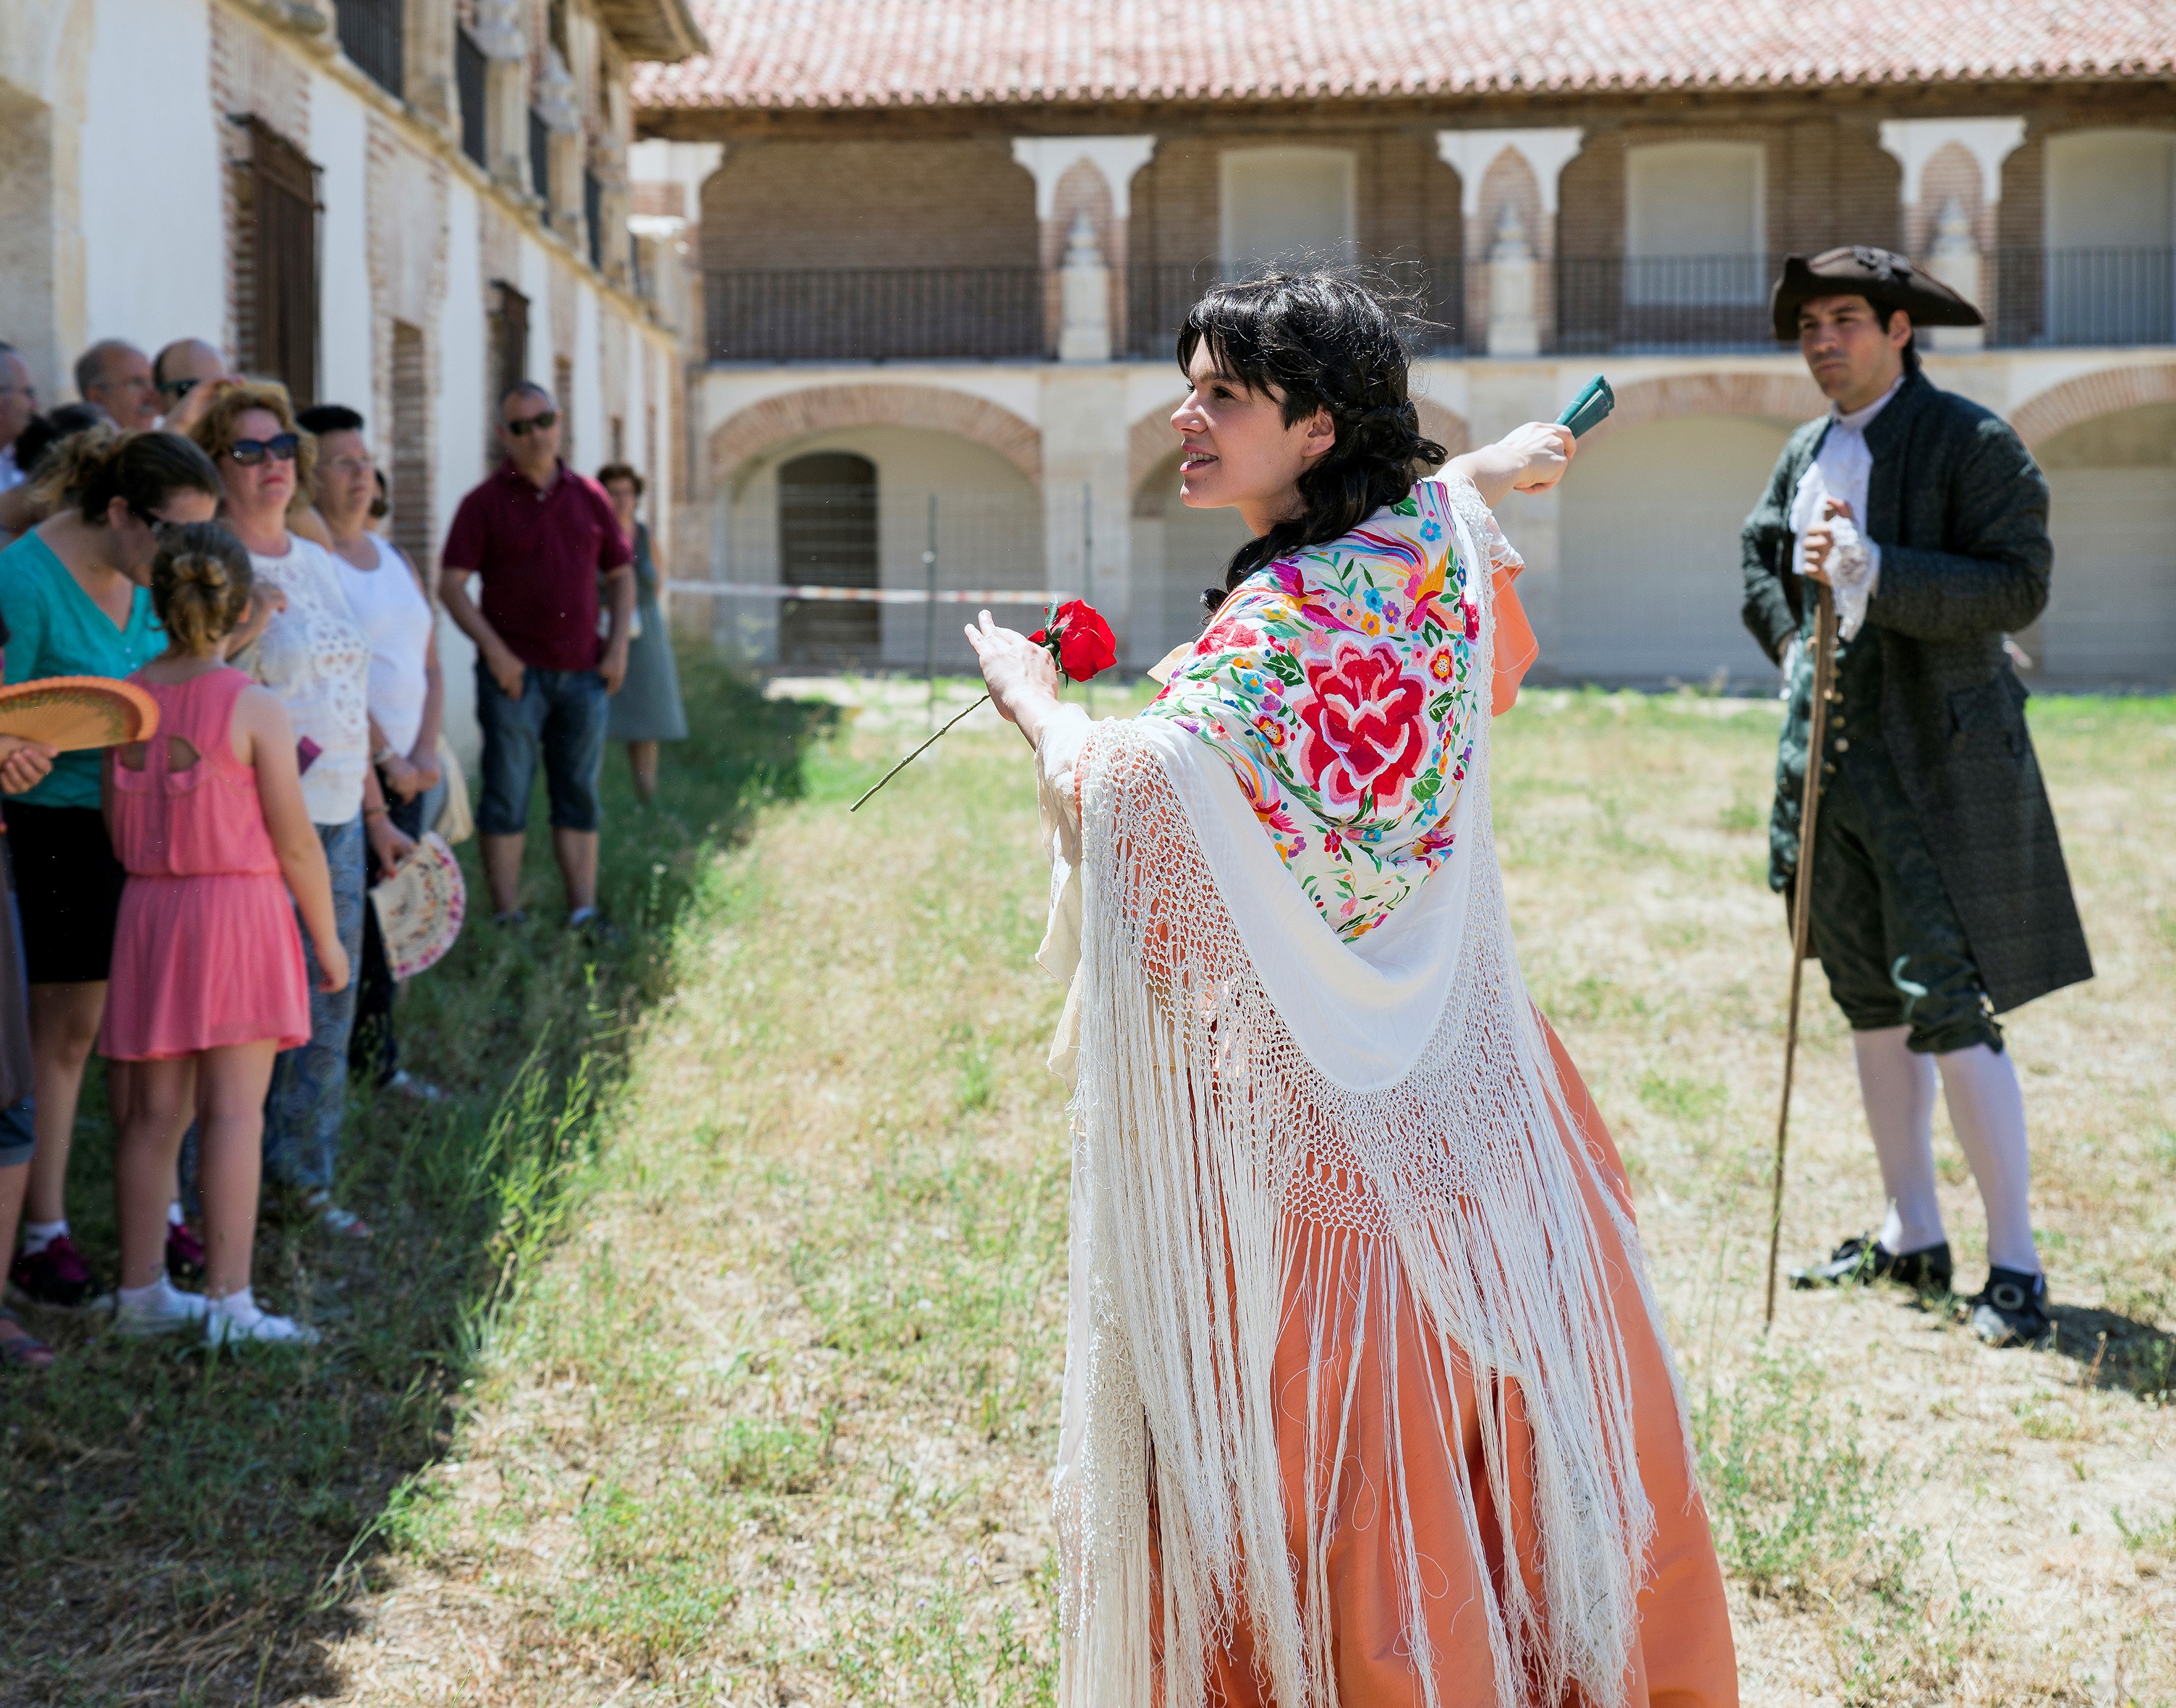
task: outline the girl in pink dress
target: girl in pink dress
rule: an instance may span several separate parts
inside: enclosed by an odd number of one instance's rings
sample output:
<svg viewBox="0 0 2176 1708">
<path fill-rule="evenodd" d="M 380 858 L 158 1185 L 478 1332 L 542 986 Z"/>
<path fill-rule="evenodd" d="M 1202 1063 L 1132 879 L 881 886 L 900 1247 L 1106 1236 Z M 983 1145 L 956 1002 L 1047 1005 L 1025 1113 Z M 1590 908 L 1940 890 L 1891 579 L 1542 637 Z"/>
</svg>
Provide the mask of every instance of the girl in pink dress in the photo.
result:
<svg viewBox="0 0 2176 1708">
<path fill-rule="evenodd" d="M 122 1264 L 117 1328 L 139 1335 L 201 1325 L 211 1341 L 315 1340 L 315 1331 L 258 1308 L 249 1283 L 259 1185 L 263 1107 L 275 1053 L 310 1036 L 307 973 L 289 889 L 314 943 L 328 992 L 344 988 L 350 969 L 335 925 L 326 861 L 301 793 L 296 742 L 281 702 L 220 659 L 220 643 L 244 618 L 253 584 L 249 554 L 222 526 L 200 523 L 166 529 L 152 570 L 152 601 L 170 642 L 165 652 L 128 677 L 158 701 L 160 723 L 151 738 L 112 749 L 105 772 L 104 808 L 115 851 L 129 874 L 121 905 L 100 1048 L 109 1059 L 143 1063 L 120 1136 L 117 1167 Z M 179 1138 L 192 1112 L 199 1123 L 207 1253 L 205 1295 L 180 1293 L 165 1276 L 164 1233 Z"/>
</svg>

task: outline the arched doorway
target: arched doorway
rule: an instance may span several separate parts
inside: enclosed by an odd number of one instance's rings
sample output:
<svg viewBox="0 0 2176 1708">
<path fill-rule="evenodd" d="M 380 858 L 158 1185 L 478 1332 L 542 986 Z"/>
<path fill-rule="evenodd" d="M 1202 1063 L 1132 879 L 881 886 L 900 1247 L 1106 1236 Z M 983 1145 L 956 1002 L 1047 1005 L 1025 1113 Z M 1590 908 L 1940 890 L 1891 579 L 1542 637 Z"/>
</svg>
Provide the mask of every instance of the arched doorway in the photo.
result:
<svg viewBox="0 0 2176 1708">
<path fill-rule="evenodd" d="M 777 483 L 781 578 L 787 585 L 874 588 L 879 585 L 878 489 L 875 463 L 848 451 L 821 451 L 797 457 L 781 466 Z M 874 664 L 880 645 L 880 607 L 874 602 L 786 600 L 780 611 L 778 657 L 781 664 L 835 669 Z"/>
<path fill-rule="evenodd" d="M 1773 668 L 1743 626 L 1740 530 L 1770 477 L 1791 425 L 1755 416 L 1673 416 L 1618 428 L 1583 447 L 1561 501 L 1561 578 L 1553 622 L 1537 614 L 1542 667 L 1550 674 L 1614 683 L 1651 684 L 1772 679 Z"/>
<path fill-rule="evenodd" d="M 2049 601 L 2042 620 L 2021 639 L 2044 679 L 2070 686 L 2167 685 L 2176 679 L 2176 403 L 2157 403 L 2120 410 L 2077 424 L 2046 438 L 2034 450 L 2051 487 L 2051 530 L 2055 552 Z"/>
</svg>

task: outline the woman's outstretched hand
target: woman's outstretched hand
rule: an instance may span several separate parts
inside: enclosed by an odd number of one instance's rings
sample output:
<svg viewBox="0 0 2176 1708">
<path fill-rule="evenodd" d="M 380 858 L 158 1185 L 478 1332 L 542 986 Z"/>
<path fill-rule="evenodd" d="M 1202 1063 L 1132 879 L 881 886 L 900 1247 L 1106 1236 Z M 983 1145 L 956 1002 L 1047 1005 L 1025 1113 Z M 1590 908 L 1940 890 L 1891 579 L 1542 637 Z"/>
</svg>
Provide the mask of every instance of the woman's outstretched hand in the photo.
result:
<svg viewBox="0 0 2176 1708">
<path fill-rule="evenodd" d="M 1001 715 L 1018 726 L 1031 746 L 1037 745 L 1045 723 L 1059 705 L 1058 668 L 1048 650 L 1018 632 L 996 625 L 989 611 L 981 612 L 978 624 L 967 626 L 964 632 L 976 653 L 992 700 Z"/>
<path fill-rule="evenodd" d="M 1472 482 L 1482 498 L 1493 509 L 1510 492 L 1539 492 L 1551 488 L 1564 476 L 1578 444 L 1569 429 L 1555 423 L 1528 422 L 1497 442 L 1452 460 L 1445 470 L 1462 474 Z"/>
</svg>

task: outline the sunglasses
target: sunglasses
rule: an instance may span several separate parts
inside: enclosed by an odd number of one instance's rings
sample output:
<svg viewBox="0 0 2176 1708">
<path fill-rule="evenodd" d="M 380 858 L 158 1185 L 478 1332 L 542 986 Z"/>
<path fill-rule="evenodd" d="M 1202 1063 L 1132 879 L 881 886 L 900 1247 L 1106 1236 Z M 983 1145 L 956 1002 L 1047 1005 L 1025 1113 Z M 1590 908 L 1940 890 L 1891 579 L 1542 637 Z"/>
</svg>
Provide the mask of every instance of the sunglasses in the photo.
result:
<svg viewBox="0 0 2176 1708">
<path fill-rule="evenodd" d="M 547 430 L 557 425 L 560 416 L 556 411 L 544 411 L 529 417 L 505 423 L 506 432 L 517 438 L 526 437 L 532 430 L 540 432 Z"/>
<path fill-rule="evenodd" d="M 241 438 L 233 442 L 227 453 L 236 464 L 244 466 L 253 466 L 264 462 L 268 456 L 283 461 L 294 461 L 299 448 L 299 438 L 295 432 L 282 432 L 268 440 Z"/>
<path fill-rule="evenodd" d="M 201 382 L 195 378 L 185 378 L 173 381 L 160 383 L 157 388 L 160 394 L 176 401 L 183 398 Z"/>
</svg>

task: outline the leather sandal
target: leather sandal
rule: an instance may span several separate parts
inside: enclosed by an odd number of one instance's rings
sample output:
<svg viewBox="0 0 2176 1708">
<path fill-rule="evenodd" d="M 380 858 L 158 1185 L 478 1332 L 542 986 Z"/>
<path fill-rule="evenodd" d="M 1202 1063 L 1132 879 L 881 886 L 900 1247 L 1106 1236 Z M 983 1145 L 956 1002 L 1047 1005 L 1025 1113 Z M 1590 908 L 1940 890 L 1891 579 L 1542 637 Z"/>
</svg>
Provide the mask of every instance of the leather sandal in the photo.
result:
<svg viewBox="0 0 2176 1708">
<path fill-rule="evenodd" d="M 18 1329 L 18 1333 L 0 1339 L 0 1368 L 26 1371 L 38 1371 L 49 1368 L 56 1357 L 51 1346 L 23 1328 L 21 1322 L 12 1311 L 0 1306 L 0 1321 Z"/>
</svg>

